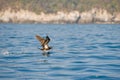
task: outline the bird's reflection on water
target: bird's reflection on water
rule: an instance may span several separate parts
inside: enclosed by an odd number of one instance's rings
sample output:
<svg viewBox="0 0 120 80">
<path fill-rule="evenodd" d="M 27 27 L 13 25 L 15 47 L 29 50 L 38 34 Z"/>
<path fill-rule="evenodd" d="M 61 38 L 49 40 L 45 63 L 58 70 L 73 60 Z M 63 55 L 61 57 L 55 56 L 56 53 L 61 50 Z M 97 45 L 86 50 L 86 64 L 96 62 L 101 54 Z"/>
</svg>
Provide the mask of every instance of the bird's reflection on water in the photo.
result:
<svg viewBox="0 0 120 80">
<path fill-rule="evenodd" d="M 52 52 L 42 52 L 42 55 L 46 57 L 49 57 L 51 53 Z"/>
<path fill-rule="evenodd" d="M 42 52 L 42 56 L 46 57 L 50 57 L 51 52 Z M 46 59 L 42 59 L 44 60 L 40 60 L 40 62 L 48 63 L 48 60 Z"/>
</svg>

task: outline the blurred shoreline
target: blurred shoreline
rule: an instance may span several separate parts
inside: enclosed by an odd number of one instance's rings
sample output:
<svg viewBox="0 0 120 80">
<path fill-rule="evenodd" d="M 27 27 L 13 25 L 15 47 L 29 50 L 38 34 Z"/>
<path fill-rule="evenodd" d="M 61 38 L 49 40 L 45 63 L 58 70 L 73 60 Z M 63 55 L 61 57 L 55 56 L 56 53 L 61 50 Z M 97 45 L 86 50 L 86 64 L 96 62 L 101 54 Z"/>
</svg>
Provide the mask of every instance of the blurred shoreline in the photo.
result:
<svg viewBox="0 0 120 80">
<path fill-rule="evenodd" d="M 107 11 L 107 10 L 99 8 L 94 8 L 88 11 L 82 12 L 81 13 L 78 11 L 71 11 L 69 12 L 59 11 L 55 13 L 46 13 L 42 12 L 39 14 L 34 13 L 34 12 L 22 9 L 21 9 L 17 11 L 15 11 L 10 8 L 9 9 L 2 11 L 0 11 L 0 22 L 3 23 L 10 23 L 8 22 L 13 23 L 57 23 L 55 24 L 60 23 L 60 24 L 69 23 L 76 23 L 80 24 L 91 23 L 98 23 L 113 24 L 118 23 L 119 25 L 120 21 L 120 13 L 116 13 L 112 14 Z"/>
</svg>

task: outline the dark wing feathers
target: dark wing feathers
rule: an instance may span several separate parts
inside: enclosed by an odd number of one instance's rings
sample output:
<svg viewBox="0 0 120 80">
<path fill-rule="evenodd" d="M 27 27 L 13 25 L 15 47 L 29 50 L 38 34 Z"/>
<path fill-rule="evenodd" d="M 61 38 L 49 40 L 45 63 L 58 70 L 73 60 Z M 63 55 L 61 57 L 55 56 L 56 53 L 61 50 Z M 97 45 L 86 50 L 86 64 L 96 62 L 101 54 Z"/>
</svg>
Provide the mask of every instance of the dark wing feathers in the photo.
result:
<svg viewBox="0 0 120 80">
<path fill-rule="evenodd" d="M 36 39 L 40 41 L 42 45 L 43 46 L 45 42 L 45 39 L 41 37 L 38 35 L 36 35 Z"/>
<path fill-rule="evenodd" d="M 44 44 L 48 44 L 50 42 L 50 38 L 47 36 L 46 35 L 46 39 L 44 43 Z"/>
<path fill-rule="evenodd" d="M 50 39 L 47 35 L 45 40 L 44 38 L 43 38 L 38 35 L 36 35 L 37 40 L 39 40 L 40 41 L 42 46 L 47 45 L 49 43 Z"/>
</svg>

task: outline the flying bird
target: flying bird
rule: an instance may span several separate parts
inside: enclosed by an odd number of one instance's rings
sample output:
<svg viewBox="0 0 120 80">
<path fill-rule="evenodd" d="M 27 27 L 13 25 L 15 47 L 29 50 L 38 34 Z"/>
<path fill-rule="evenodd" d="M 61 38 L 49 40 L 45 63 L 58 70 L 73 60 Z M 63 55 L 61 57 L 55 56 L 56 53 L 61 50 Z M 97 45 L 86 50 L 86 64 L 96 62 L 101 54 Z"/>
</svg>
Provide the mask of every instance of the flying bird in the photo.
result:
<svg viewBox="0 0 120 80">
<path fill-rule="evenodd" d="M 47 35 L 46 38 L 42 38 L 41 36 L 37 35 L 36 34 L 36 38 L 39 42 L 40 41 L 42 48 L 41 50 L 44 51 L 50 50 L 51 48 L 52 47 L 48 46 L 49 41 L 50 43 L 50 39 Z"/>
</svg>

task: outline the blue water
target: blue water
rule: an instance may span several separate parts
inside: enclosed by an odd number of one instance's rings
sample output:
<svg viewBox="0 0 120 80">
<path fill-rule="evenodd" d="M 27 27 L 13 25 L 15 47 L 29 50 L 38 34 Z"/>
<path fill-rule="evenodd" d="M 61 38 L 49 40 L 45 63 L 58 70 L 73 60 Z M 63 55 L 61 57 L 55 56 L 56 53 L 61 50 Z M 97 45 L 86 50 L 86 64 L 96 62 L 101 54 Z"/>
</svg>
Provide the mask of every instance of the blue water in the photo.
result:
<svg viewBox="0 0 120 80">
<path fill-rule="evenodd" d="M 120 25 L 118 24 L 108 24 L 110 25 L 102 24 L 86 24 L 82 25 L 76 24 L 60 24 L 62 25 L 56 24 L 12 24 L 8 23 L 10 24 L 0 24 L 0 80 L 120 80 Z M 39 43 L 36 39 L 35 36 L 37 34 L 45 37 L 47 33 L 51 39 L 51 42 L 48 44 L 54 48 L 51 51 L 47 52 L 43 52 L 38 48 L 42 48 L 41 47 Z"/>
</svg>

